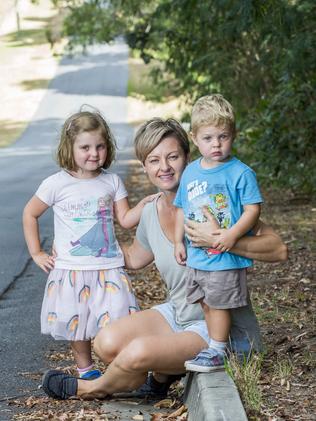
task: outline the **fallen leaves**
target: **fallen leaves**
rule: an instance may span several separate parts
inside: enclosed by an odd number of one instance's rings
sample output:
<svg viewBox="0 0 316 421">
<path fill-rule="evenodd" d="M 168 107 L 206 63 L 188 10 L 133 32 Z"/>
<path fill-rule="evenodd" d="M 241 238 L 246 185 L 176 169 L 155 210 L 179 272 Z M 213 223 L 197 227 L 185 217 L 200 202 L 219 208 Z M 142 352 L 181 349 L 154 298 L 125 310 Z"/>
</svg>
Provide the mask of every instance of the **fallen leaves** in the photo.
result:
<svg viewBox="0 0 316 421">
<path fill-rule="evenodd" d="M 183 421 L 187 420 L 187 409 L 185 405 L 183 405 L 171 413 L 169 414 L 158 413 L 152 414 L 151 419 L 151 421 L 159 421 L 166 420 Z M 160 408 L 163 406 L 159 406 Z"/>
<path fill-rule="evenodd" d="M 267 354 L 263 364 L 261 377 L 259 383 L 263 396 L 263 403 L 260 412 L 247 414 L 249 421 L 311 421 L 316 413 L 315 399 L 316 389 L 315 379 L 316 363 L 315 319 L 316 307 L 315 297 L 316 283 L 315 279 L 316 261 L 314 254 L 316 233 L 314 220 L 316 216 L 315 207 L 307 203 L 286 204 L 286 198 L 282 196 L 271 197 L 266 193 L 265 198 L 268 211 L 267 220 L 280 232 L 290 248 L 290 256 L 288 262 L 280 264 L 257 263 L 249 275 L 249 280 L 254 308 L 258 316 L 264 341 L 267 347 Z M 15 421 L 28 421 L 55 420 L 66 421 L 79 420 L 110 421 L 119 419 L 103 413 L 102 402 L 98 401 L 86 402 L 78 401 L 56 401 L 43 397 L 31 396 L 25 399 L 15 399 L 10 402 L 10 406 L 24 411 L 14 416 Z M 153 264 L 141 271 L 130 272 L 137 297 L 143 309 L 165 300 L 166 291 Z M 182 405 L 177 393 L 157 404 L 155 408 L 158 412 L 151 414 L 151 421 L 183 421 L 187 419 L 187 409 Z M 131 173 L 126 183 L 128 191 L 132 192 L 131 203 L 136 204 L 143 196 L 156 192 L 138 166 L 131 166 Z M 68 349 L 49 354 L 50 363 L 60 364 L 66 362 L 72 365 L 72 358 Z M 116 231 L 120 242 L 131 242 L 136 230 L 124 230 L 117 226 Z M 285 374 L 286 366 L 277 367 L 277 362 L 288 361 L 292 369 Z M 134 420 L 144 420 L 142 413 L 134 415 Z M 283 211 L 285 205 L 287 211 L 285 219 Z M 68 369 L 73 371 L 73 366 L 69 364 Z M 102 371 L 105 366 L 98 364 Z M 161 411 L 167 408 L 167 414 Z"/>
</svg>

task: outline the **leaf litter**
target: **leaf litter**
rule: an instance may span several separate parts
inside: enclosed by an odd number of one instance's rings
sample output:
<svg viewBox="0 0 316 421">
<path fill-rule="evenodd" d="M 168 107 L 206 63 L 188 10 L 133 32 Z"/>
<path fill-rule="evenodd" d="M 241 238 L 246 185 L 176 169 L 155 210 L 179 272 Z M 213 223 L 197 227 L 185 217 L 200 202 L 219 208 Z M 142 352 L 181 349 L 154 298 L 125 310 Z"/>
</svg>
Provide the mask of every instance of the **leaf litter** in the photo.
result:
<svg viewBox="0 0 316 421">
<path fill-rule="evenodd" d="M 310 421 L 315 418 L 316 408 L 315 402 L 316 386 L 315 374 L 316 368 L 315 312 L 316 308 L 315 294 L 316 284 L 315 276 L 316 270 L 315 248 L 316 230 L 316 219 L 315 204 L 310 200 L 306 201 L 292 200 L 290 194 L 284 193 L 281 198 L 279 194 L 265 193 L 266 203 L 262 218 L 274 227 L 289 247 L 289 258 L 287 262 L 272 264 L 256 262 L 248 277 L 253 305 L 259 321 L 266 350 L 261 376 L 258 383 L 262 394 L 261 410 L 254 411 L 246 408 L 249 421 Z M 60 401 L 41 396 L 36 396 L 32 395 L 7 402 L 11 408 L 15 406 L 17 410 L 13 418 L 17 421 L 36 420 L 58 420 L 62 421 L 83 420 L 106 420 L 120 419 L 104 413 L 102 406 L 103 402 L 98 400 L 90 401 L 74 400 Z M 166 290 L 154 266 L 150 265 L 144 269 L 137 271 L 129 271 L 141 308 L 145 309 L 163 301 L 166 296 Z M 169 420 L 182 421 L 187 420 L 187 410 L 180 399 L 184 387 L 177 382 L 171 389 L 170 395 L 160 403 L 169 409 L 168 413 L 152 413 L 151 421 Z M 156 193 L 137 164 L 132 164 L 126 184 L 128 191 L 133 192 L 130 199 L 131 206 L 135 204 L 146 194 Z M 59 349 L 61 351 L 48 354 L 49 365 L 62 365 L 69 362 L 68 371 L 76 373 L 70 350 Z M 131 242 L 136 230 L 124 230 L 117 226 L 116 231 L 120 242 Z M 105 367 L 101 362 L 97 362 L 97 366 L 104 371 Z M 31 376 L 35 373 L 22 373 Z"/>
</svg>

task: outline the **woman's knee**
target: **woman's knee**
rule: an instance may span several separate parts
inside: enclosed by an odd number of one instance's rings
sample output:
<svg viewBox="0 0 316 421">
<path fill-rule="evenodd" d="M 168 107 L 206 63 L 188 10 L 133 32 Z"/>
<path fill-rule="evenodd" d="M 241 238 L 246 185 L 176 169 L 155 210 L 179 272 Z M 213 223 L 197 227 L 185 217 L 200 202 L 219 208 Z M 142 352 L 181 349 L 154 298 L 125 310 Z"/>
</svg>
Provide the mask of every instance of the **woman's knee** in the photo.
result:
<svg viewBox="0 0 316 421">
<path fill-rule="evenodd" d="M 151 365 L 153 353 L 150 350 L 146 344 L 146 340 L 143 338 L 137 338 L 130 342 L 122 351 L 118 356 L 115 361 L 116 365 L 118 365 L 123 371 L 127 371 L 144 372 L 149 370 Z"/>
<path fill-rule="evenodd" d="M 93 344 L 93 348 L 95 352 L 98 356 L 103 362 L 108 363 L 112 361 L 117 355 L 120 351 L 120 336 L 118 332 L 111 329 L 111 326 L 109 326 L 101 329 L 98 333 L 94 340 Z"/>
</svg>

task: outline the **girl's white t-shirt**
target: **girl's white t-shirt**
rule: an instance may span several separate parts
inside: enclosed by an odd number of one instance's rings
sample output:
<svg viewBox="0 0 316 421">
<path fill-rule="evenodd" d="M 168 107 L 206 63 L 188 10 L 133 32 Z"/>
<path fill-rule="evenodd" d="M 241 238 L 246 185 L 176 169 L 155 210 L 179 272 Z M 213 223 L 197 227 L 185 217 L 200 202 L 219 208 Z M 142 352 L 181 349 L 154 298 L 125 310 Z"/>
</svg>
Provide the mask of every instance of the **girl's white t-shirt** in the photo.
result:
<svg viewBox="0 0 316 421">
<path fill-rule="evenodd" d="M 35 194 L 42 201 L 52 208 L 54 213 L 54 244 L 57 256 L 54 268 L 74 270 L 89 270 L 110 269 L 124 266 L 124 259 L 122 251 L 116 239 L 113 221 L 113 203 L 127 197 L 127 192 L 123 183 L 119 176 L 104 170 L 100 175 L 92 179 L 77 179 L 62 169 L 57 173 L 45 179 L 41 184 Z"/>
</svg>

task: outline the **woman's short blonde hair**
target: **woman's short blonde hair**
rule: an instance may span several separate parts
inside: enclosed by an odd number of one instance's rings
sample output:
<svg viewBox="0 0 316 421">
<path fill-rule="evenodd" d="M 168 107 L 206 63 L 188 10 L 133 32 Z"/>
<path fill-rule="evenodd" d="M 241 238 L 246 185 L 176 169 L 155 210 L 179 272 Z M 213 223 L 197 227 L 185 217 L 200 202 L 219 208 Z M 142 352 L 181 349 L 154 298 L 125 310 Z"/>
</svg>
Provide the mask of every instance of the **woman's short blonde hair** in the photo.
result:
<svg viewBox="0 0 316 421">
<path fill-rule="evenodd" d="M 60 140 L 57 150 L 57 161 L 60 167 L 70 171 L 75 171 L 78 169 L 74 160 L 73 151 L 73 146 L 76 138 L 80 133 L 100 130 L 102 136 L 106 144 L 107 154 L 105 162 L 102 167 L 105 169 L 109 167 L 115 158 L 116 142 L 112 134 L 108 125 L 102 115 L 97 111 L 89 112 L 91 111 L 80 111 L 72 115 L 66 120 L 62 128 Z"/>
<path fill-rule="evenodd" d="M 193 107 L 191 117 L 191 130 L 195 136 L 200 127 L 209 125 L 218 126 L 216 127 L 223 126 L 229 129 L 234 137 L 236 133 L 236 127 L 234 111 L 232 106 L 222 95 L 218 94 L 214 94 L 210 95 L 204 96 L 197 100 Z"/>
<path fill-rule="evenodd" d="M 134 143 L 136 156 L 143 164 L 147 157 L 151 152 L 154 149 L 167 137 L 173 137 L 177 139 L 185 155 L 188 155 L 190 150 L 188 135 L 181 125 L 177 120 L 170 118 L 165 120 L 160 118 L 153 118 L 142 125 L 138 130 L 135 137 Z"/>
</svg>

